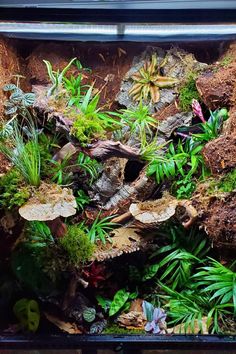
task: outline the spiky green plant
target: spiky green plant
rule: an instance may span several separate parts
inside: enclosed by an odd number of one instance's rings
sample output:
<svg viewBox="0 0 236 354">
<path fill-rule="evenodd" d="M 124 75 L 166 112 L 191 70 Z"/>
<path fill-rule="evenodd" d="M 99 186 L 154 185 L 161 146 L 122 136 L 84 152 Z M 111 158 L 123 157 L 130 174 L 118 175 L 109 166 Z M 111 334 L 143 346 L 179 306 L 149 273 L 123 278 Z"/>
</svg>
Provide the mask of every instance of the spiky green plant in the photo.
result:
<svg viewBox="0 0 236 354">
<path fill-rule="evenodd" d="M 109 236 L 109 232 L 113 230 L 118 224 L 116 223 L 111 222 L 111 219 L 115 218 L 114 217 L 114 215 L 105 217 L 101 219 L 100 218 L 100 212 L 91 226 L 88 230 L 88 236 L 91 242 L 94 243 L 98 241 L 100 241 L 104 244 L 105 244 L 107 240 L 111 242 L 111 238 Z"/>
<path fill-rule="evenodd" d="M 185 285 L 189 282 L 193 270 L 199 263 L 203 262 L 210 248 L 207 240 L 203 234 L 196 228 L 193 228 L 189 231 L 180 226 L 172 225 L 169 229 L 168 233 L 164 232 L 168 239 L 168 244 L 160 248 L 152 254 L 151 259 L 155 257 L 161 258 L 161 260 L 157 263 L 160 276 L 160 281 L 164 281 L 173 289 L 183 289 Z"/>
<path fill-rule="evenodd" d="M 101 166 L 98 162 L 97 160 L 93 159 L 86 155 L 81 152 L 80 152 L 77 158 L 77 163 L 80 169 L 90 176 L 90 185 L 97 179 L 101 170 Z"/>
<path fill-rule="evenodd" d="M 125 109 L 121 110 L 119 116 L 130 128 L 130 132 L 133 133 L 138 132 L 140 136 L 145 132 L 151 136 L 152 136 L 152 130 L 157 128 L 157 120 L 150 115 L 149 111 L 149 107 L 145 105 L 144 106 L 141 100 L 139 104 L 136 108 L 130 109 Z"/>
<path fill-rule="evenodd" d="M 236 317 L 236 273 L 233 269 L 235 265 L 235 263 L 229 268 L 225 267 L 224 265 L 213 259 L 209 257 L 209 265 L 200 268 L 198 272 L 193 276 L 196 285 L 203 288 L 201 291 L 202 294 L 210 293 L 210 300 L 218 299 L 220 304 L 224 305 L 230 302 L 233 302 L 234 310 L 234 314 Z"/>
<path fill-rule="evenodd" d="M 52 95 L 62 87 L 64 77 L 67 71 L 68 71 L 72 64 L 76 59 L 76 57 L 72 59 L 64 69 L 60 72 L 59 70 L 55 71 L 54 72 L 50 62 L 46 60 L 43 60 L 47 68 L 48 75 L 51 81 L 52 85 L 48 90 L 47 95 L 48 97 Z"/>
<path fill-rule="evenodd" d="M 0 151 L 10 160 L 17 170 L 21 173 L 24 178 L 26 182 L 33 186 L 38 187 L 40 183 L 40 168 L 41 164 L 40 153 L 40 149 L 38 141 L 38 134 L 37 130 L 33 121 L 27 120 L 27 134 L 29 137 L 28 141 L 25 141 L 23 134 L 23 130 L 17 121 L 13 121 L 13 132 L 9 140 L 7 145 L 6 142 L 0 142 Z"/>
</svg>

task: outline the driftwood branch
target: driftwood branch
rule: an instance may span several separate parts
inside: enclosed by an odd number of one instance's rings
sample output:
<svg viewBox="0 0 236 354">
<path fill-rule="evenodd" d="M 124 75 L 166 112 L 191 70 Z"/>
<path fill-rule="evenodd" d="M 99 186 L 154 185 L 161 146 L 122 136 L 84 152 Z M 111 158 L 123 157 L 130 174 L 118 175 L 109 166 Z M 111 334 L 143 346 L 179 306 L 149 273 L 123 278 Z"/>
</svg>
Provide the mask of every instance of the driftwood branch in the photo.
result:
<svg viewBox="0 0 236 354">
<path fill-rule="evenodd" d="M 124 145 L 120 142 L 115 142 L 111 140 L 106 140 L 104 141 L 98 141 L 94 143 L 89 145 L 87 151 L 90 156 L 90 157 L 97 158 L 103 160 L 105 160 L 112 157 L 125 158 L 129 159 L 130 160 L 139 160 L 140 158 L 139 150 L 132 148 L 128 145 Z"/>
<path fill-rule="evenodd" d="M 121 158 L 125 158 L 131 160 L 140 160 L 139 150 L 130 147 L 130 146 L 122 144 L 121 142 L 114 142 L 110 140 L 101 140 L 87 146 L 89 147 L 83 148 L 76 144 L 68 143 L 61 148 L 54 156 L 53 159 L 57 161 L 63 160 L 67 156 L 71 156 L 81 151 L 92 158 L 95 158 L 103 161 L 113 157 Z"/>
</svg>

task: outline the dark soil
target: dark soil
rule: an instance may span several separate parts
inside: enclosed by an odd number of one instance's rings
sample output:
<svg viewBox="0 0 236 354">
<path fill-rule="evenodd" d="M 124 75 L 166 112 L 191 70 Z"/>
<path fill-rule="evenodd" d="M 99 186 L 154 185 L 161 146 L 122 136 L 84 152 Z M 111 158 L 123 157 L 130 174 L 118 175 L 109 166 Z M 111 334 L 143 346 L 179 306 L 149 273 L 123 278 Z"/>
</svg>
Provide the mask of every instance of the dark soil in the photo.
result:
<svg viewBox="0 0 236 354">
<path fill-rule="evenodd" d="M 202 75 L 197 79 L 196 84 L 198 90 L 203 101 L 207 107 L 213 110 L 222 107 L 230 107 L 233 103 L 233 94 L 236 82 L 236 63 L 235 63 L 225 68 L 221 68 L 215 72 L 213 71 L 207 72 Z"/>
<path fill-rule="evenodd" d="M 225 135 L 227 136 L 222 136 L 207 143 L 203 150 L 203 156 L 207 165 L 210 169 L 212 174 L 215 175 L 222 172 L 227 171 L 236 167 L 236 136 L 232 135 Z"/>
<path fill-rule="evenodd" d="M 20 70 L 20 61 L 15 49 L 13 47 L 9 42 L 8 40 L 0 38 L 0 122 L 3 118 L 4 106 L 4 102 L 6 99 L 5 95 L 2 89 L 5 84 L 10 82 L 13 77 L 13 75 L 18 74 L 22 74 Z"/>
<path fill-rule="evenodd" d="M 235 207 L 236 203 L 236 193 L 231 193 L 230 195 L 224 198 L 220 199 L 214 199 L 210 202 L 208 206 L 207 211 L 205 211 L 204 219 L 203 223 L 206 231 L 213 243 L 213 247 L 226 248 L 236 248 L 236 211 Z"/>
</svg>

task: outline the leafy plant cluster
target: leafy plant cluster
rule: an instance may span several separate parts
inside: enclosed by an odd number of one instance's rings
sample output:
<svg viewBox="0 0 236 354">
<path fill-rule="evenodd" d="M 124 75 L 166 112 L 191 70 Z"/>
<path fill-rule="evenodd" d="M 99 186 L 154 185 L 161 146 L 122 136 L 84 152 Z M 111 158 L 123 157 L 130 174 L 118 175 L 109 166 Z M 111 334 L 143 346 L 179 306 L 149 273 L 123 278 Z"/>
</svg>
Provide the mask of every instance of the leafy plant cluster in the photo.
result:
<svg viewBox="0 0 236 354">
<path fill-rule="evenodd" d="M 225 320 L 227 316 L 235 317 L 236 301 L 234 293 L 236 277 L 234 264 L 228 268 L 208 256 L 209 250 L 205 236 L 195 229 L 191 230 L 188 234 L 178 227 L 172 226 L 170 230 L 170 234 L 168 244 L 163 246 L 153 253 L 151 260 L 162 258 L 158 263 L 156 275 L 158 292 L 158 303 L 162 303 L 167 310 L 169 321 L 168 326 L 182 324 L 179 328 L 180 332 L 194 332 L 197 323 L 200 331 L 203 332 L 204 324 L 210 333 L 220 333 Z M 153 295 L 153 300 L 156 296 L 157 295 Z"/>
<path fill-rule="evenodd" d="M 133 299 L 137 298 L 138 294 L 137 292 L 129 293 L 131 292 L 124 290 L 126 289 L 119 289 L 115 294 L 112 300 L 107 299 L 99 295 L 96 298 L 98 302 L 98 304 L 102 307 L 104 311 L 108 313 L 109 317 L 114 317 L 112 316 L 116 315 L 121 312 L 128 310 Z"/>
<path fill-rule="evenodd" d="M 172 192 L 174 192 L 179 199 L 192 197 L 191 196 L 196 187 L 196 183 L 193 177 L 196 176 L 200 176 L 200 179 L 204 179 L 208 172 L 205 166 L 201 152 L 206 142 L 217 137 L 219 134 L 223 121 L 228 118 L 227 110 L 221 109 L 211 113 L 210 119 L 207 121 L 198 125 L 202 132 L 185 136 L 186 141 L 179 140 L 176 146 L 172 143 L 170 143 L 167 151 L 164 156 L 162 155 L 152 155 L 145 157 L 150 161 L 147 170 L 147 175 L 150 176 L 154 175 L 158 184 L 162 182 L 166 179 L 174 179 L 179 178 L 172 185 Z"/>
<path fill-rule="evenodd" d="M 83 147 L 94 139 L 104 137 L 106 130 L 114 130 L 120 122 L 109 116 L 109 112 L 102 112 L 98 105 L 100 97 L 98 93 L 93 97 L 93 87 L 91 86 L 83 97 L 82 100 L 76 103 L 76 110 L 72 114 L 76 116 L 71 130 L 71 134 L 75 136 Z"/>
<path fill-rule="evenodd" d="M 23 298 L 16 302 L 13 308 L 13 311 L 15 315 L 23 329 L 29 332 L 36 332 L 39 326 L 40 318 L 40 312 L 38 303 L 35 300 Z"/>
<path fill-rule="evenodd" d="M 23 115 L 29 116 L 28 108 L 32 106 L 35 100 L 35 94 L 33 93 L 24 93 L 17 85 L 13 84 L 8 84 L 3 87 L 4 92 L 11 92 L 11 93 L 8 100 L 6 101 L 5 106 L 6 107 L 5 112 L 6 115 L 11 115 L 15 114 L 15 115 L 19 114 L 23 116 L 25 116 Z"/>
</svg>

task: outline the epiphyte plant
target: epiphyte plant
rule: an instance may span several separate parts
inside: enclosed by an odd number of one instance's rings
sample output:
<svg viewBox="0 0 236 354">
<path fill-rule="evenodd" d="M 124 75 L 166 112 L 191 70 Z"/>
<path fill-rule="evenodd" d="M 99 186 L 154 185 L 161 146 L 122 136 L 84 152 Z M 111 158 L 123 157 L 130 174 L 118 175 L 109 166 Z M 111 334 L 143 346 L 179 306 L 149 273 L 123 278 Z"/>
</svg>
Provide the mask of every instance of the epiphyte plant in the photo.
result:
<svg viewBox="0 0 236 354">
<path fill-rule="evenodd" d="M 64 76 L 69 69 L 70 67 L 76 59 L 76 57 L 72 59 L 64 69 L 60 72 L 59 69 L 57 71 L 53 71 L 52 66 L 50 62 L 46 60 L 43 60 L 47 68 L 48 74 L 49 77 L 52 83 L 52 85 L 48 90 L 47 95 L 48 97 L 54 94 L 62 85 Z"/>
<path fill-rule="evenodd" d="M 129 92 L 129 94 L 133 99 L 135 101 L 139 101 L 143 98 L 146 102 L 150 95 L 151 102 L 156 103 L 160 100 L 160 88 L 166 88 L 171 87 L 179 82 L 179 80 L 175 78 L 164 76 L 161 75 L 160 70 L 166 63 L 166 57 L 158 66 L 158 62 L 156 54 L 152 54 L 151 61 L 146 61 L 142 67 L 135 73 L 131 77 L 134 83 Z"/>
</svg>

